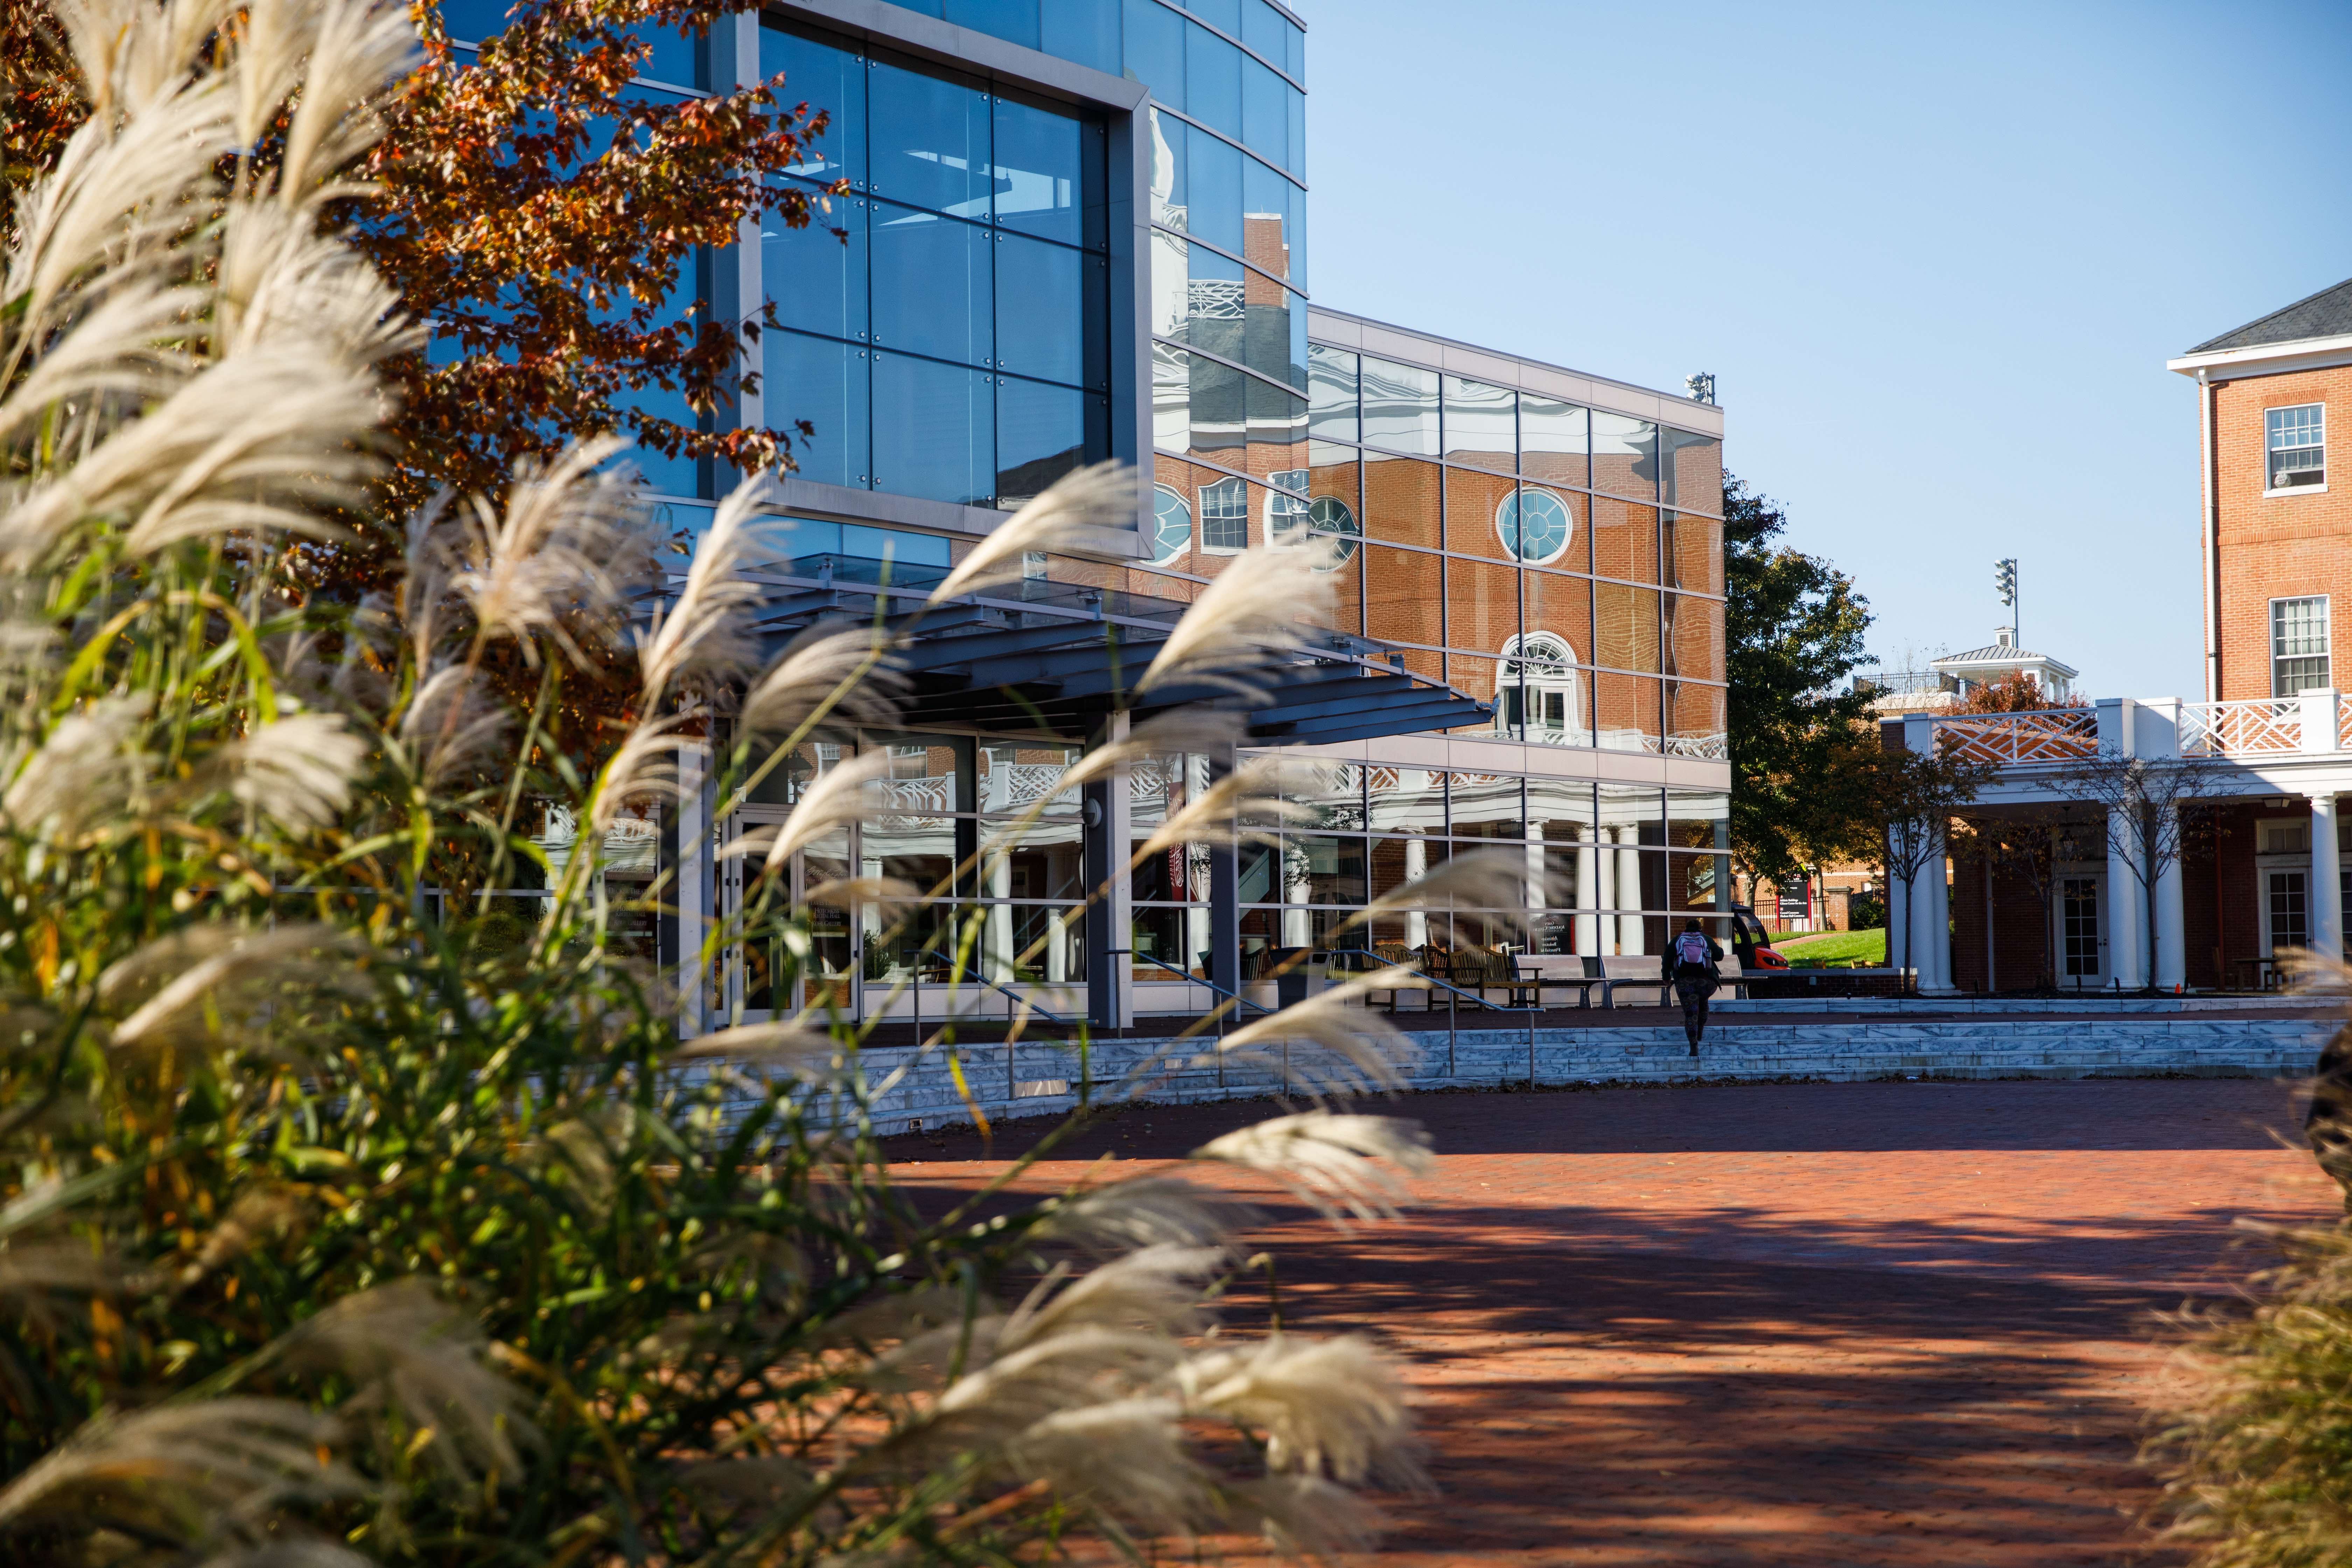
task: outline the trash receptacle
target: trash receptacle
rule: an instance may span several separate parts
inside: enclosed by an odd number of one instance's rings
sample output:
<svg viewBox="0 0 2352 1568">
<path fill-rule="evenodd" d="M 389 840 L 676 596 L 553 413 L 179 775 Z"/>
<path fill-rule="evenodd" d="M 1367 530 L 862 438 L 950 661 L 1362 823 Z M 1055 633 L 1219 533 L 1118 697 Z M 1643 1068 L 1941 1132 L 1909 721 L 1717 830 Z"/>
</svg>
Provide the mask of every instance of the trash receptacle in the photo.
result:
<svg viewBox="0 0 2352 1568">
<path fill-rule="evenodd" d="M 1328 983 L 1328 956 L 1323 952 L 1302 948 L 1277 948 L 1271 952 L 1272 967 L 1281 970 L 1276 978 L 1276 995 L 1278 1005 L 1286 1007 L 1297 1004 L 1325 989 Z"/>
</svg>

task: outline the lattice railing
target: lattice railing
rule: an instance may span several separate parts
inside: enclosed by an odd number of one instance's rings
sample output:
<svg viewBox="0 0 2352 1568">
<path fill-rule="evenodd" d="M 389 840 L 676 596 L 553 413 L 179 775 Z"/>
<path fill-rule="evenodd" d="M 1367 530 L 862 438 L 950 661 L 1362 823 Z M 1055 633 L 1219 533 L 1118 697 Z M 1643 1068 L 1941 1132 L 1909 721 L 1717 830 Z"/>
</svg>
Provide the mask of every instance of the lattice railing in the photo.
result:
<svg viewBox="0 0 2352 1568">
<path fill-rule="evenodd" d="M 2095 754 L 2098 743 L 2095 711 L 2088 709 L 2061 709 L 2016 712 L 1937 717 L 1933 722 L 1937 742 L 1967 760 L 2000 765 L 2074 761 Z"/>
<path fill-rule="evenodd" d="M 2210 756 L 2254 754 L 2300 751 L 2302 744 L 2301 704 L 2294 699 L 2270 699 L 2182 705 L 2180 733 L 2182 754 Z"/>
</svg>

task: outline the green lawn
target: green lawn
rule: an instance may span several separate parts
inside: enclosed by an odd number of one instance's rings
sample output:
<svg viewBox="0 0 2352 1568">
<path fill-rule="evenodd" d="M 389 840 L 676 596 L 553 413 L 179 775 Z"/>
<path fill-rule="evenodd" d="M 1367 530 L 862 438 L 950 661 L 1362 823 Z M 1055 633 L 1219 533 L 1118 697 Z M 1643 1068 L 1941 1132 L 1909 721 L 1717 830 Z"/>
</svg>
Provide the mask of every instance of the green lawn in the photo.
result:
<svg viewBox="0 0 2352 1568">
<path fill-rule="evenodd" d="M 1865 930 L 1821 933 L 1797 933 L 1770 944 L 1794 966 L 1884 966 L 1886 962 L 1886 932 L 1884 927 Z"/>
</svg>

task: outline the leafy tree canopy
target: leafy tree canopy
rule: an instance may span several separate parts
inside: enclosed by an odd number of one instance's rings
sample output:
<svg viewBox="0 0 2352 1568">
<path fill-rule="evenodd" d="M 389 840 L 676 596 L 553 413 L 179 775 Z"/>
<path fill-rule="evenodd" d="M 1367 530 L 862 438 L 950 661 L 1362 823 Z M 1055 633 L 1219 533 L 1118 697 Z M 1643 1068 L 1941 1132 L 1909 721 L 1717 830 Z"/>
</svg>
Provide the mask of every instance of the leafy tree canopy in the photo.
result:
<svg viewBox="0 0 2352 1568">
<path fill-rule="evenodd" d="M 1732 475 L 1725 476 L 1727 665 L 1733 851 L 1753 874 L 1779 881 L 1807 862 L 1834 859 L 1855 839 L 1857 805 L 1869 792 L 1827 787 L 1838 762 L 1850 755 L 1857 726 L 1865 715 L 1866 694 L 1838 689 L 1864 659 L 1864 636 L 1872 620 L 1868 602 L 1832 563 L 1781 542 L 1788 521 L 1780 506 Z"/>
</svg>

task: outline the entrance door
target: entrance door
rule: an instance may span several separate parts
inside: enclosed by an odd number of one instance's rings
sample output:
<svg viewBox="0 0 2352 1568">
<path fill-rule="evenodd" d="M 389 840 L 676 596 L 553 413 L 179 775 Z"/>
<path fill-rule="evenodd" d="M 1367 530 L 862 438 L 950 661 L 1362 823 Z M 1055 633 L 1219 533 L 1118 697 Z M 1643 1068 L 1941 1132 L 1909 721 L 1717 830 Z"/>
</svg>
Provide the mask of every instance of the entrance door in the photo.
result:
<svg viewBox="0 0 2352 1568">
<path fill-rule="evenodd" d="M 838 901 L 808 907 L 811 946 L 805 965 L 796 963 L 782 942 L 768 936 L 737 943 L 719 956 L 713 979 L 719 1021 L 757 1023 L 792 1015 L 804 1005 L 831 1006 L 854 1018 L 859 1004 L 860 932 L 849 909 Z M 849 876 L 852 861 L 846 830 L 822 839 L 796 857 L 790 872 L 793 901 L 800 902 L 810 888 Z M 725 860 L 718 865 L 713 911 L 721 920 L 732 921 L 742 909 L 747 883 L 758 874 L 759 856 Z M 730 818 L 721 843 L 783 821 L 790 808 L 751 803 Z"/>
<path fill-rule="evenodd" d="M 2063 987 L 2095 988 L 2105 983 L 2102 910 L 2102 878 L 2094 874 L 2060 875 L 2053 901 L 2060 984 Z"/>
<path fill-rule="evenodd" d="M 2308 874 L 2305 869 L 2272 868 L 2263 871 L 2263 932 L 2264 955 L 2273 957 L 2285 949 L 2309 946 Z"/>
</svg>

